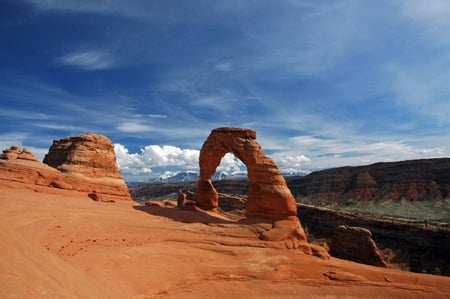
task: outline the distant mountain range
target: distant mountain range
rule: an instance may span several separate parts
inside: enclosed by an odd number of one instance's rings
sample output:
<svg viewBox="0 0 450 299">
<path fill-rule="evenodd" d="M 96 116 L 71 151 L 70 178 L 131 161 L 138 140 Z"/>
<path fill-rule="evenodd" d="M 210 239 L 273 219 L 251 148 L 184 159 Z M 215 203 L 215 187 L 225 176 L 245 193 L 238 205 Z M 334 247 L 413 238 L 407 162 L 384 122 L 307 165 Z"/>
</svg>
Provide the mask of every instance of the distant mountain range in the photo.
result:
<svg viewBox="0 0 450 299">
<path fill-rule="evenodd" d="M 298 201 L 306 203 L 310 202 L 328 204 L 333 202 L 337 204 L 376 200 L 385 200 L 396 201 L 400 200 L 415 201 L 443 200 L 450 197 L 450 158 L 438 158 L 436 159 L 427 159 L 377 163 L 365 166 L 341 167 L 318 171 L 305 175 L 284 174 L 289 188 Z M 153 179 L 151 182 L 135 184 L 128 183 L 129 187 L 141 186 L 131 191 L 141 196 L 152 196 L 152 192 L 145 191 L 145 185 L 160 183 L 183 184 L 185 188 L 195 189 L 195 182 L 198 178 L 198 172 L 180 172 Z M 221 193 L 246 194 L 248 186 L 246 173 L 231 175 L 219 172 L 213 178 L 215 187 Z M 163 190 L 165 186 L 160 186 L 156 188 Z"/>
<path fill-rule="evenodd" d="M 194 171 L 184 171 L 174 172 L 168 171 L 150 179 L 146 182 L 138 182 L 140 183 L 131 182 L 126 184 L 133 186 L 144 183 L 175 183 L 196 182 L 199 177 L 199 173 Z M 218 170 L 212 178 L 213 181 L 218 181 L 230 179 L 247 179 L 247 172 L 233 173 L 232 174 Z M 302 176 L 307 173 L 301 172 L 287 172 L 282 174 L 286 177 L 289 176 Z"/>
<path fill-rule="evenodd" d="M 151 178 L 147 183 L 174 183 L 189 182 L 193 182 L 197 181 L 199 177 L 199 173 L 194 171 L 190 171 L 170 172 L 168 171 L 158 176 Z M 230 174 L 226 172 L 216 172 L 212 179 L 214 181 L 235 178 L 243 178 L 248 175 L 245 173 L 238 173 Z"/>
</svg>

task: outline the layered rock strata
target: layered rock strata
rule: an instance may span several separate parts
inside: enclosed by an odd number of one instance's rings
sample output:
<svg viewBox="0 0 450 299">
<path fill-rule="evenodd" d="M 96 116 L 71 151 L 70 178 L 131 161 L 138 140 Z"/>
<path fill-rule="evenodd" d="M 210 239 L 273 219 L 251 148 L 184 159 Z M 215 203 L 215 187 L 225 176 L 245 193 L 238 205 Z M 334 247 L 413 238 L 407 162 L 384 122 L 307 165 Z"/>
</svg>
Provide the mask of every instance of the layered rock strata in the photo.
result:
<svg viewBox="0 0 450 299">
<path fill-rule="evenodd" d="M 29 149 L 23 148 L 25 149 L 20 149 L 20 147 L 16 145 L 12 145 L 9 149 L 5 149 L 0 156 L 0 160 L 19 160 L 24 161 L 39 162 L 38 160 Z"/>
<path fill-rule="evenodd" d="M 387 200 L 398 201 L 402 200 L 415 201 L 428 201 L 443 200 L 450 197 L 450 158 L 437 158 L 435 159 L 424 159 L 393 162 L 384 162 L 363 166 L 333 168 L 315 172 L 303 177 L 291 178 L 288 182 L 289 186 L 299 201 L 309 203 L 336 203 L 381 200 Z"/>
<path fill-rule="evenodd" d="M 123 199 L 130 200 L 129 191 L 119 171 L 112 142 L 104 135 L 92 133 L 87 133 L 79 136 L 62 138 L 54 141 L 43 161 L 46 164 L 62 172 L 66 177 L 69 183 L 76 184 L 79 190 L 89 192 L 96 193 L 102 198 L 114 197 L 114 199 Z"/>
<path fill-rule="evenodd" d="M 19 182 L 25 184 L 80 191 L 90 194 L 96 194 L 96 198 L 100 198 L 106 201 L 119 200 L 131 200 L 128 189 L 119 171 L 112 143 L 107 137 L 99 134 L 88 133 L 75 137 L 68 137 L 54 141 L 48 153 L 44 159 L 44 163 L 39 162 L 33 154 L 28 150 L 14 146 L 4 151 L 0 158 L 0 180 Z"/>
</svg>

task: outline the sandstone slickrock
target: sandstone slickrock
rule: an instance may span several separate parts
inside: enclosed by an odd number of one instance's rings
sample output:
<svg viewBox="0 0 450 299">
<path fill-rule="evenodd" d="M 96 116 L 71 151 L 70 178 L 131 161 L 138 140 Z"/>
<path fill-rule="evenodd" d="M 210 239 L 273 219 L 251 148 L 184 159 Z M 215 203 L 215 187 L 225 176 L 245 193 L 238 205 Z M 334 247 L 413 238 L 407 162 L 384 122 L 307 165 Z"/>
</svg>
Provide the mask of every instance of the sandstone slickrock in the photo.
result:
<svg viewBox="0 0 450 299">
<path fill-rule="evenodd" d="M 297 216 L 297 208 L 295 200 L 287 186 L 284 177 L 273 160 L 265 155 L 264 151 L 256 140 L 256 132 L 250 129 L 225 127 L 212 130 L 202 147 L 199 158 L 200 172 L 195 199 L 199 207 L 208 210 L 217 210 L 218 206 L 219 195 L 212 183 L 211 179 L 225 154 L 231 152 L 246 165 L 249 182 L 245 215 L 247 219 L 258 218 L 269 219 L 274 222 L 271 229 L 261 232 L 260 239 L 268 241 L 274 241 L 289 240 L 291 248 L 302 248 L 306 253 L 318 255 L 324 258 L 329 257 L 325 251 L 307 243 L 306 236 Z"/>
<path fill-rule="evenodd" d="M 89 193 L 96 193 L 99 198 L 103 198 L 107 201 L 116 200 L 131 200 L 128 189 L 119 171 L 112 143 L 108 138 L 100 134 L 88 133 L 74 137 L 68 137 L 54 141 L 48 153 L 44 159 L 44 163 L 39 162 L 30 150 L 22 150 L 17 146 L 12 146 L 9 150 L 4 150 L 0 158 L 0 178 L 3 182 L 12 181 L 20 182 L 32 187 L 34 185 L 73 190 Z"/>
<path fill-rule="evenodd" d="M 330 249 L 330 253 L 334 256 L 358 262 L 382 267 L 387 267 L 387 264 L 384 260 L 375 242 L 372 238 L 372 234 L 368 229 L 360 227 L 350 227 L 345 225 L 341 225 L 336 228 L 334 232 Z"/>
<path fill-rule="evenodd" d="M 22 183 L 31 188 L 36 185 L 39 186 L 47 186 L 51 184 L 57 185 L 60 183 L 67 186 L 66 190 L 72 188 L 69 184 L 61 182 L 64 180 L 63 175 L 55 169 L 38 161 L 38 160 L 29 150 L 23 149 L 15 145 L 14 145 L 7 149 L 3 150 L 3 152 L 0 156 L 0 183 L 7 184 L 10 182 Z"/>
</svg>

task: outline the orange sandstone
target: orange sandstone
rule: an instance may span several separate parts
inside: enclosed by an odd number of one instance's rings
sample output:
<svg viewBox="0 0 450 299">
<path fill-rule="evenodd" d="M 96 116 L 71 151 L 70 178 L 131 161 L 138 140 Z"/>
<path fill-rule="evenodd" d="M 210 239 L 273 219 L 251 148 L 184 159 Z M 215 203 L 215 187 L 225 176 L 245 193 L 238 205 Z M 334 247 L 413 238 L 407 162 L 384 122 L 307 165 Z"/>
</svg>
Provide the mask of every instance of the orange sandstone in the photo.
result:
<svg viewBox="0 0 450 299">
<path fill-rule="evenodd" d="M 212 130 L 202 147 L 199 158 L 200 172 L 195 199 L 199 207 L 208 210 L 217 211 L 219 196 L 212 183 L 211 179 L 225 154 L 231 152 L 247 166 L 249 185 L 245 214 L 248 222 L 253 223 L 259 219 L 269 219 L 273 224 L 271 229 L 264 231 L 259 235 L 260 239 L 268 241 L 286 241 L 290 247 L 299 248 L 307 253 L 329 258 L 328 253 L 322 248 L 307 243 L 306 235 L 297 217 L 297 209 L 295 200 L 275 162 L 267 156 L 256 140 L 256 132 L 250 129 L 225 127 Z"/>
</svg>

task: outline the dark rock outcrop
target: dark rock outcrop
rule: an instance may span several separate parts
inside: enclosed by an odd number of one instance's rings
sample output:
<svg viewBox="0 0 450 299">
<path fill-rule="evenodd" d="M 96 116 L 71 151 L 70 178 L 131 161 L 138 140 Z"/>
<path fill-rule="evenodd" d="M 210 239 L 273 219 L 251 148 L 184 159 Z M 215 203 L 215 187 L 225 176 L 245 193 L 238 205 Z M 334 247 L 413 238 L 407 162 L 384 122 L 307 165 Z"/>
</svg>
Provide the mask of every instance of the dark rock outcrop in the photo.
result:
<svg viewBox="0 0 450 299">
<path fill-rule="evenodd" d="M 369 229 L 375 242 L 380 250 L 385 251 L 392 251 L 391 256 L 385 256 L 385 261 L 398 268 L 414 272 L 436 274 L 450 276 L 450 256 L 448 253 L 450 249 L 450 230 L 448 223 L 434 224 L 404 219 L 384 218 L 374 218 L 366 215 L 344 212 L 339 212 L 335 210 L 304 205 L 298 205 L 298 212 L 304 226 L 308 230 L 310 239 L 320 239 L 331 240 L 336 228 L 342 225 L 357 227 L 364 227 Z"/>
<path fill-rule="evenodd" d="M 330 254 L 333 256 L 366 264 L 382 267 L 387 267 L 387 264 L 384 260 L 380 251 L 372 238 L 372 234 L 368 229 L 360 227 L 351 227 L 344 225 L 340 225 L 334 231 L 330 248 Z"/>
</svg>

